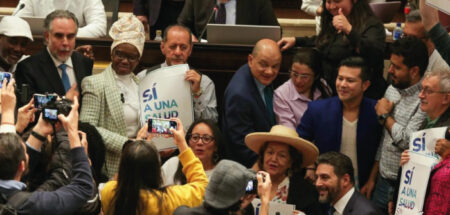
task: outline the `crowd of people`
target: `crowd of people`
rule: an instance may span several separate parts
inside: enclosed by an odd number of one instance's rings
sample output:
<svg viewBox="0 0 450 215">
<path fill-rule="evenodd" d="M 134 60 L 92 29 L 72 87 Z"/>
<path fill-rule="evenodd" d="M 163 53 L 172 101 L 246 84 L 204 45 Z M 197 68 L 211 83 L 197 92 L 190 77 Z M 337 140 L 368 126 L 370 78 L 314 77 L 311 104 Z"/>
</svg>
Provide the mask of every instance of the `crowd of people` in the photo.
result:
<svg viewBox="0 0 450 215">
<path fill-rule="evenodd" d="M 320 16 L 317 35 L 310 37 L 286 37 L 279 40 L 261 39 L 255 44 L 244 65 L 237 69 L 224 92 L 224 100 L 217 102 L 215 84 L 209 77 L 188 64 L 195 42 L 201 40 L 206 23 L 265 25 L 279 25 L 269 0 L 134 1 L 133 14 L 125 15 L 111 25 L 108 34 L 112 41 L 110 48 L 111 63 L 101 73 L 93 74 L 94 57 L 91 46 L 75 47 L 76 37 L 106 37 L 106 15 L 101 1 L 48 1 L 20 0 L 13 16 L 5 16 L 0 21 L 0 72 L 11 74 L 11 78 L 1 80 L 0 118 L 0 209 L 7 208 L 21 214 L 256 214 L 266 215 L 280 204 L 293 205 L 293 214 L 365 215 L 394 214 L 402 166 L 410 160 L 409 144 L 413 132 L 425 129 L 445 127 L 447 135 L 436 140 L 435 152 L 441 159 L 431 171 L 422 214 L 450 214 L 450 36 L 439 22 L 437 11 L 420 0 L 419 9 L 407 14 L 402 38 L 387 44 L 385 28 L 370 8 L 367 0 L 324 0 L 308 10 Z M 192 97 L 193 123 L 185 126 L 179 118 L 170 119 L 178 125 L 170 128 L 170 137 L 177 148 L 159 151 L 154 140 L 155 134 L 140 122 L 139 84 L 146 76 L 159 69 L 186 63 L 184 79 L 189 84 Z M 147 33 L 153 39 L 157 29 L 164 29 L 159 47 L 165 62 L 140 71 L 136 71 L 143 56 Z M 29 24 L 19 16 L 44 16 L 44 49 L 29 56 L 24 55 L 33 39 Z M 273 83 L 279 74 L 284 51 L 296 47 L 309 47 L 297 49 L 290 66 L 288 81 L 277 87 Z M 46 95 L 56 93 L 59 98 L 37 108 L 34 95 Z M 391 61 L 387 71 L 388 78 L 383 77 L 385 56 Z M 55 120 L 45 114 L 46 110 L 58 114 Z M 307 8 L 312 1 L 305 1 Z"/>
</svg>

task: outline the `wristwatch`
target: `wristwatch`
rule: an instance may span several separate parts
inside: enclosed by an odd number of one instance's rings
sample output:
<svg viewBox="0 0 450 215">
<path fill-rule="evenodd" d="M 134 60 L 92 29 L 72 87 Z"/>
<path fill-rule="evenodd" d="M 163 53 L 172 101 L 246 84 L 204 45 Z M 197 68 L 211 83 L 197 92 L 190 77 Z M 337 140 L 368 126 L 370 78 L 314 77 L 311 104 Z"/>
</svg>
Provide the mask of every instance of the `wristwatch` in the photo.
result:
<svg viewBox="0 0 450 215">
<path fill-rule="evenodd" d="M 192 95 L 196 98 L 200 97 L 202 95 L 203 91 L 203 90 L 200 86 L 200 90 L 197 92 L 196 93 L 192 93 Z"/>
<path fill-rule="evenodd" d="M 386 114 L 379 115 L 377 118 L 380 124 L 383 125 L 385 124 L 386 120 L 389 116 L 389 113 L 384 113 Z"/>
</svg>

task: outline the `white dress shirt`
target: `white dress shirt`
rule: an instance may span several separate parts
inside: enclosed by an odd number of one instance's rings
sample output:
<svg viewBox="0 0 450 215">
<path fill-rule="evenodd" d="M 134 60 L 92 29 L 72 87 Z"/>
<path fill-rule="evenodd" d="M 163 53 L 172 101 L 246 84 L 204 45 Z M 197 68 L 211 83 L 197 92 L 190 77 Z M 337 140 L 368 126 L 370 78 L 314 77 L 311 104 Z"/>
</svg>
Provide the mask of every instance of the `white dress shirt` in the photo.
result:
<svg viewBox="0 0 450 215">
<path fill-rule="evenodd" d="M 333 206 L 336 211 L 332 214 L 335 215 L 343 215 L 344 210 L 350 199 L 355 191 L 355 188 L 353 187 L 340 199 L 336 202 Z"/>
</svg>

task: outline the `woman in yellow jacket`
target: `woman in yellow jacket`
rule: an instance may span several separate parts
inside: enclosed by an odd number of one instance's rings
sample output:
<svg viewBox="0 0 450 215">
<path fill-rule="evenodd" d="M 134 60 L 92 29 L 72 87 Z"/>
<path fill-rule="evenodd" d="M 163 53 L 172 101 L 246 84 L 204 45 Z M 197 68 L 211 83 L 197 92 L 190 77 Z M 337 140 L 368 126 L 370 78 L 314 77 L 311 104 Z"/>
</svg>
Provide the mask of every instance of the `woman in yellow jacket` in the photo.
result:
<svg viewBox="0 0 450 215">
<path fill-rule="evenodd" d="M 179 158 L 183 166 L 182 170 L 187 179 L 188 184 L 162 187 L 163 182 L 161 174 L 161 161 L 156 147 L 152 144 L 146 141 L 140 140 L 127 142 L 123 147 L 122 153 L 119 166 L 118 181 L 109 181 L 101 192 L 101 198 L 104 215 L 159 214 L 164 214 L 171 215 L 176 208 L 182 205 L 191 207 L 195 207 L 201 204 L 208 181 L 200 161 L 188 146 L 185 140 L 183 127 L 180 121 L 176 119 L 178 125 L 176 130 L 172 129 L 174 140 L 180 152 Z"/>
</svg>

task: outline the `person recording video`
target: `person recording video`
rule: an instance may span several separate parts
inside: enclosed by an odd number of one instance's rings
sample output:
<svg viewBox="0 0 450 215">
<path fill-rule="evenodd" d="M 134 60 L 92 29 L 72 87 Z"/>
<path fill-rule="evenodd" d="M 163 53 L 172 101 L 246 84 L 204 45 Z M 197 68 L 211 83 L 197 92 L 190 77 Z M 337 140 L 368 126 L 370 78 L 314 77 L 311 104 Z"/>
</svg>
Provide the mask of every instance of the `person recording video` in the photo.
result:
<svg viewBox="0 0 450 215">
<path fill-rule="evenodd" d="M 182 206 L 176 209 L 173 214 L 175 215 L 198 214 L 212 215 L 223 214 L 228 214 L 238 212 L 238 214 L 247 214 L 247 207 L 258 194 L 261 200 L 261 206 L 259 209 L 259 215 L 267 215 L 269 208 L 271 184 L 270 176 L 267 172 L 261 171 L 256 174 L 242 165 L 236 162 L 228 160 L 222 160 L 217 165 L 214 172 L 211 177 L 205 192 L 204 202 L 198 207 L 190 208 L 186 206 Z"/>
</svg>

